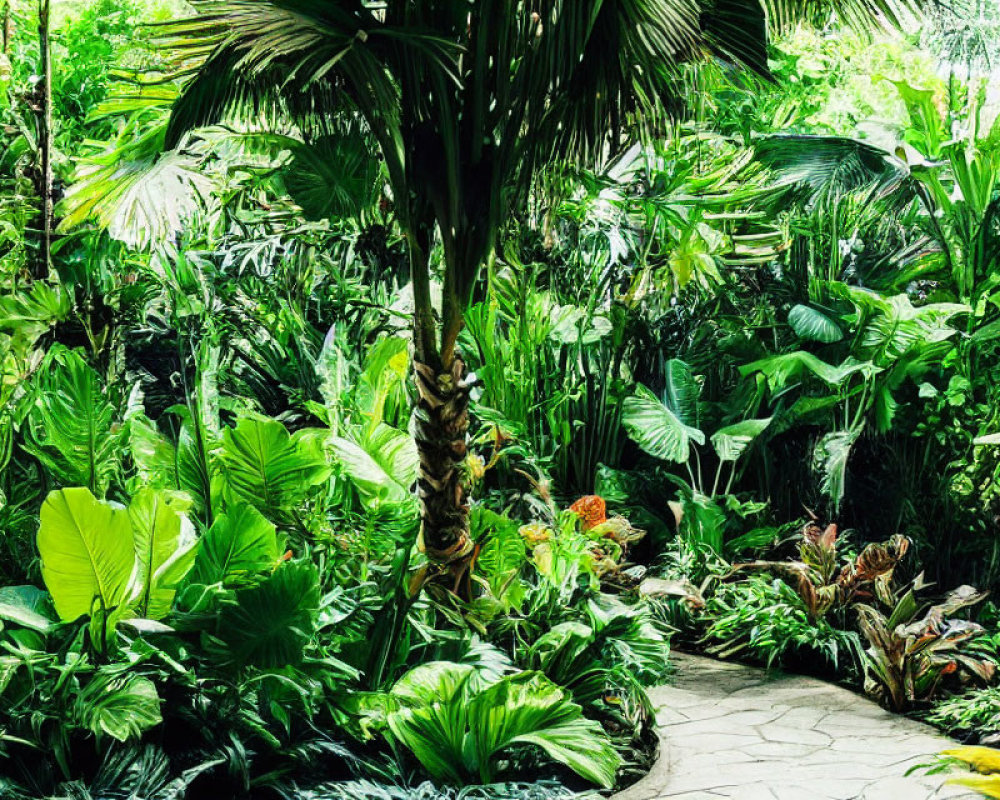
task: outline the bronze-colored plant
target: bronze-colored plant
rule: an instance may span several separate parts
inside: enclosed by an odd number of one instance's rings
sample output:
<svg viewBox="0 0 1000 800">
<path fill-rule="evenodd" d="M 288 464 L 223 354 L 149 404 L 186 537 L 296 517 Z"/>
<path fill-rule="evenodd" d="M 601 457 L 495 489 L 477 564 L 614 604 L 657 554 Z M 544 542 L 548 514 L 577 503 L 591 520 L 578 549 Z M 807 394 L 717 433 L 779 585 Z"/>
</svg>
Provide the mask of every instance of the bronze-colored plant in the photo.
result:
<svg viewBox="0 0 1000 800">
<path fill-rule="evenodd" d="M 985 654 L 977 651 L 971 640 L 984 630 L 978 624 L 965 620 L 948 619 L 957 611 L 982 601 L 988 594 L 967 586 L 961 586 L 949 593 L 941 603 L 928 607 L 917 599 L 916 594 L 923 581 L 919 576 L 914 583 L 895 603 L 888 617 L 880 610 L 867 604 L 857 604 L 859 628 L 869 645 L 864 660 L 866 693 L 888 707 L 901 711 L 931 699 L 945 678 L 962 683 L 988 684 L 994 678 L 996 663 Z"/>
<path fill-rule="evenodd" d="M 897 534 L 882 544 L 869 543 L 854 560 L 839 567 L 837 525 L 831 524 L 824 529 L 810 521 L 801 532 L 798 560 L 781 562 L 760 560 L 734 566 L 733 572 L 748 570 L 767 570 L 791 578 L 810 615 L 817 619 L 835 607 L 842 608 L 874 596 L 884 601 L 891 597 L 891 582 L 895 568 L 905 555 L 910 545 L 908 538 Z"/>
</svg>

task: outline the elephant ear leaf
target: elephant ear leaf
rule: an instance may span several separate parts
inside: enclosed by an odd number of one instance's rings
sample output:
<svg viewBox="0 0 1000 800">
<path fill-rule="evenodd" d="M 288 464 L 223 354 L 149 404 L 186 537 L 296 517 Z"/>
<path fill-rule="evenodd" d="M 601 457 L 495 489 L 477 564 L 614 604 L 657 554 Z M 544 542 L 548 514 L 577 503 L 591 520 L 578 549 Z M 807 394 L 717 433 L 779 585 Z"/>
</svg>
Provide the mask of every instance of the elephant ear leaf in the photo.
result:
<svg viewBox="0 0 1000 800">
<path fill-rule="evenodd" d="M 254 507 L 244 504 L 231 506 L 227 513 L 219 516 L 202 538 L 193 576 L 197 582 L 208 584 L 221 583 L 236 584 L 273 567 L 278 562 L 279 550 L 275 526 L 267 520 Z"/>
<path fill-rule="evenodd" d="M 670 396 L 681 402 L 665 404 L 649 389 L 639 383 L 636 387 L 635 395 L 625 398 L 622 421 L 630 437 L 648 454 L 663 460 L 676 463 L 683 463 L 689 458 L 691 442 L 704 445 L 705 437 L 703 433 L 685 422 L 685 417 L 691 418 L 690 394 L 685 390 Z"/>
<path fill-rule="evenodd" d="M 843 332 L 836 322 L 823 312 L 811 306 L 797 304 L 790 311 L 788 317 L 789 324 L 798 336 L 803 339 L 824 343 L 830 343 L 840 341 L 843 337 Z"/>
<path fill-rule="evenodd" d="M 171 609 L 177 585 L 193 566 L 198 546 L 194 529 L 185 512 L 191 503 L 181 496 L 166 491 L 143 488 L 134 498 L 128 509 L 133 531 L 142 589 L 136 612 L 143 618 L 160 619 L 167 615 Z"/>
<path fill-rule="evenodd" d="M 300 438 L 294 440 L 279 421 L 244 418 L 233 428 L 225 429 L 220 456 L 231 495 L 254 506 L 266 514 L 275 509 L 288 510 L 298 505 L 304 499 L 310 488 L 328 477 L 329 470 L 320 450 L 309 446 Z"/>
<path fill-rule="evenodd" d="M 135 544 L 128 512 L 115 504 L 98 500 L 87 488 L 69 488 L 51 492 L 41 508 L 41 520 L 37 541 L 42 563 L 42 577 L 50 593 L 57 612 L 62 620 L 69 621 L 90 614 L 97 608 L 108 610 L 126 608 L 135 601 L 139 586 Z"/>
<path fill-rule="evenodd" d="M 721 428 L 712 435 L 711 442 L 718 456 L 721 461 L 737 461 L 760 434 L 766 430 L 771 422 L 771 418 L 745 420 L 738 423 Z"/>
</svg>

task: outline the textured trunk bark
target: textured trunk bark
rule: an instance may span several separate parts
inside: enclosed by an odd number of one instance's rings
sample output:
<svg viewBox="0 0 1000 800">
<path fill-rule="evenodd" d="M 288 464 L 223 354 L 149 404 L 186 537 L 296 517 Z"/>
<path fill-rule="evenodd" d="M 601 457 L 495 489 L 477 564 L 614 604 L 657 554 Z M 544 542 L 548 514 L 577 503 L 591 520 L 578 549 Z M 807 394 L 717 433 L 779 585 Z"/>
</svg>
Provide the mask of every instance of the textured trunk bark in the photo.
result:
<svg viewBox="0 0 1000 800">
<path fill-rule="evenodd" d="M 38 219 L 39 231 L 39 253 L 32 270 L 32 277 L 41 279 L 48 276 L 51 266 L 51 248 L 54 223 L 54 182 L 52 166 L 52 77 L 50 27 L 51 0 L 39 0 L 38 13 L 38 26 L 41 78 L 36 90 L 36 137 L 39 159 L 36 190 L 41 202 L 41 212 Z"/>
<path fill-rule="evenodd" d="M 419 491 L 422 507 L 422 543 L 437 578 L 449 580 L 451 592 L 467 597 L 472 593 L 469 572 L 476 550 L 470 535 L 464 483 L 467 448 L 468 417 L 470 384 L 465 373 L 465 366 L 460 357 L 454 356 L 449 367 L 439 371 L 418 361 L 414 365 L 419 398 L 414 433 L 420 459 Z"/>
</svg>

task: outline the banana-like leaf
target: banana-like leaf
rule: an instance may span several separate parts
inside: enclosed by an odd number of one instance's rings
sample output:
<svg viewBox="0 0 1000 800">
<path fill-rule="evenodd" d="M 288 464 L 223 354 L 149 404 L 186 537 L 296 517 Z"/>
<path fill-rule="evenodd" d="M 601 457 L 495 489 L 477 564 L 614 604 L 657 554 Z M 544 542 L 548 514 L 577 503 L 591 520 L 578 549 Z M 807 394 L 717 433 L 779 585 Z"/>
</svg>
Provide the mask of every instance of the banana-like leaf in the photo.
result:
<svg viewBox="0 0 1000 800">
<path fill-rule="evenodd" d="M 71 488 L 51 492 L 41 508 L 41 521 L 37 541 L 42 563 L 42 575 L 60 618 L 67 622 L 91 614 L 97 607 L 109 611 L 130 606 L 135 600 L 141 587 L 135 549 L 135 542 L 128 512 L 124 508 L 96 499 L 87 488 Z"/>
<path fill-rule="evenodd" d="M 142 589 L 136 609 L 139 616 L 149 619 L 162 619 L 171 610 L 177 586 L 193 566 L 199 543 L 192 525 L 185 513 L 190 504 L 187 499 L 165 491 L 145 488 L 134 497 L 128 510 L 132 526 L 137 558 L 141 572 L 140 580 Z"/>
<path fill-rule="evenodd" d="M 720 460 L 724 462 L 729 461 L 736 462 L 758 436 L 766 430 L 770 424 L 772 418 L 746 420 L 721 428 L 712 435 L 711 442 Z"/>
<path fill-rule="evenodd" d="M 800 338 L 823 343 L 829 343 L 840 341 L 843 337 L 843 333 L 837 323 L 824 313 L 814 307 L 801 304 L 797 304 L 789 311 L 788 320 L 789 324 Z"/>
<path fill-rule="evenodd" d="M 274 566 L 278 561 L 279 549 L 275 526 L 261 515 L 254 507 L 246 504 L 237 504 L 229 507 L 227 513 L 219 515 L 202 538 L 192 577 L 197 582 L 207 584 L 221 583 L 232 584 L 247 580 Z"/>
<path fill-rule="evenodd" d="M 227 428 L 223 434 L 223 444 L 219 454 L 230 493 L 236 498 L 251 504 L 266 514 L 294 508 L 302 502 L 311 488 L 327 478 L 330 470 L 321 454 L 313 448 L 300 445 L 300 436 L 292 437 L 280 422 L 246 417 L 239 420 L 235 428 Z"/>
<path fill-rule="evenodd" d="M 267 578 L 254 586 L 237 591 L 235 604 L 224 606 L 219 619 L 220 639 L 225 643 L 228 657 L 236 666 L 253 665 L 264 669 L 290 666 L 301 662 L 304 648 L 315 632 L 320 601 L 319 572 L 315 565 L 304 563 L 288 563 L 279 567 Z"/>
<path fill-rule="evenodd" d="M 685 423 L 680 415 L 689 413 L 689 398 L 686 392 L 682 392 L 671 406 L 666 405 L 651 391 L 641 384 L 636 386 L 635 394 L 625 399 L 622 422 L 630 437 L 647 453 L 657 458 L 676 463 L 683 463 L 689 459 L 691 443 L 705 444 L 705 436 L 701 431 Z"/>
</svg>

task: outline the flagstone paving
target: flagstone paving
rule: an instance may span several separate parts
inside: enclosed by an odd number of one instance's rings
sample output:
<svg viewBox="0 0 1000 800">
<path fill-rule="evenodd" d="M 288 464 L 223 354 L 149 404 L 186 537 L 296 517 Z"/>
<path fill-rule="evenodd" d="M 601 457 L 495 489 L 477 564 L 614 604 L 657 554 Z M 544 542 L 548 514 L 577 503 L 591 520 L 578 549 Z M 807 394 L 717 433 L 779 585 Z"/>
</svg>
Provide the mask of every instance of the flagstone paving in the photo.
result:
<svg viewBox="0 0 1000 800">
<path fill-rule="evenodd" d="M 971 800 L 975 797 L 955 786 L 942 786 L 945 776 L 905 775 L 910 766 L 930 762 L 934 754 L 954 743 L 919 722 L 895 715 L 846 689 L 811 678 L 676 653 L 673 658 L 677 671 L 672 684 L 650 691 L 660 727 L 661 757 L 650 774 L 637 784 L 614 796 L 613 800 L 712 800 L 719 797 L 746 800 Z"/>
</svg>

